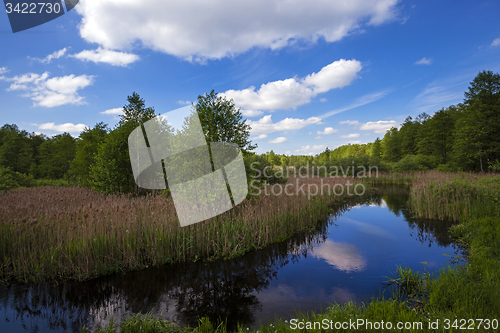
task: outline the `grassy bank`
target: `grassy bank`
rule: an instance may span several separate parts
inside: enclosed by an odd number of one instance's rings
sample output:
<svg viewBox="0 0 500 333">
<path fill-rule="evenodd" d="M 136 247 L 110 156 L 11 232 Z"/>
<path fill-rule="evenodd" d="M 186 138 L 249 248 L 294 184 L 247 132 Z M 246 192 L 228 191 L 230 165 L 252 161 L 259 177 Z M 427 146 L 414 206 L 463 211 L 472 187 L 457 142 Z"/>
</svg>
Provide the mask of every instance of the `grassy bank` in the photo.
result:
<svg viewBox="0 0 500 333">
<path fill-rule="evenodd" d="M 500 298 L 500 176 L 431 172 L 408 175 L 390 175 L 376 183 L 407 183 L 411 176 L 411 185 L 410 208 L 415 215 L 442 219 L 452 219 L 460 222 L 449 230 L 457 240 L 464 243 L 468 250 L 468 262 L 463 265 L 444 268 L 434 277 L 407 269 L 399 269 L 396 277 L 393 281 L 397 288 L 391 299 L 375 299 L 370 303 L 360 306 L 350 303 L 342 305 L 334 304 L 323 313 L 300 313 L 295 316 L 296 321 L 291 322 L 291 318 L 283 318 L 268 326 L 261 326 L 259 332 L 290 332 L 294 331 L 323 332 L 333 331 L 352 332 L 380 332 L 389 330 L 370 328 L 369 323 L 390 322 L 393 326 L 392 331 L 419 332 L 451 332 L 460 331 L 495 332 L 499 330 Z M 120 332 L 134 332 L 139 331 L 128 327 L 140 327 L 144 329 L 153 325 L 165 325 L 151 330 L 149 332 L 167 332 L 179 330 L 151 317 L 136 316 L 122 322 Z M 198 327 L 182 329 L 187 332 L 226 332 L 225 326 L 210 323 L 203 318 Z M 344 329 L 331 329 L 331 324 L 354 321 L 364 320 L 364 324 L 358 327 L 350 326 Z M 107 326 L 99 332 L 117 332 L 117 327 Z M 406 329 L 395 329 L 398 321 L 408 325 Z M 317 327 L 306 328 L 307 321 Z M 246 331 L 246 327 L 239 327 L 238 332 Z"/>
<path fill-rule="evenodd" d="M 143 197 L 133 197 L 99 194 L 88 189 L 72 187 L 42 187 L 10 190 L 0 193 L 0 280 L 33 281 L 75 279 L 82 280 L 117 272 L 170 263 L 203 259 L 230 258 L 287 238 L 296 233 L 314 228 L 318 221 L 328 216 L 333 207 L 352 197 L 347 194 L 335 195 L 333 191 L 309 195 L 322 185 L 343 187 L 354 180 L 350 178 L 322 178 L 291 178 L 288 184 L 280 184 L 282 191 L 277 187 L 261 191 L 259 198 L 244 201 L 232 210 L 206 221 L 180 228 L 172 199 L 162 195 Z M 282 188 L 286 185 L 287 189 L 288 196 Z"/>
</svg>

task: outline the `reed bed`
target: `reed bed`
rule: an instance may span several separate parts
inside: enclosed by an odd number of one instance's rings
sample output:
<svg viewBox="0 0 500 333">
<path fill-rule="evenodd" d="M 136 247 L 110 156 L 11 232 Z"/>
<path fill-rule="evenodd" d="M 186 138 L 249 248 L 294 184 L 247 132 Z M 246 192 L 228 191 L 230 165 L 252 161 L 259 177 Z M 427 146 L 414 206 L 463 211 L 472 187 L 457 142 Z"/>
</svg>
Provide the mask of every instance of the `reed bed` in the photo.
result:
<svg viewBox="0 0 500 333">
<path fill-rule="evenodd" d="M 180 228 L 173 201 L 164 195 L 151 195 L 144 197 L 133 197 L 122 195 L 103 195 L 84 188 L 70 187 L 42 187 L 10 190 L 0 194 L 0 280 L 34 281 L 75 279 L 83 280 L 116 272 L 143 268 L 154 265 L 202 259 L 230 258 L 287 238 L 298 232 L 312 229 L 332 211 L 332 206 L 344 202 L 350 196 L 346 193 L 339 195 L 326 191 L 326 185 L 339 187 L 353 184 L 356 180 L 348 177 L 336 178 L 289 178 L 287 193 L 265 195 L 264 189 L 259 198 L 245 200 L 232 210 L 211 219 L 182 228 Z M 301 187 L 307 191 L 308 185 L 312 185 L 324 186 L 325 192 L 312 195 L 296 189 Z M 275 188 L 273 193 L 280 192 Z"/>
<path fill-rule="evenodd" d="M 435 171 L 420 174 L 413 179 L 411 188 L 409 205 L 411 210 L 419 217 L 435 219 L 449 219 L 455 221 L 461 221 L 472 218 L 478 218 L 497 215 L 499 214 L 500 184 L 500 176 L 493 174 L 449 173 Z"/>
</svg>

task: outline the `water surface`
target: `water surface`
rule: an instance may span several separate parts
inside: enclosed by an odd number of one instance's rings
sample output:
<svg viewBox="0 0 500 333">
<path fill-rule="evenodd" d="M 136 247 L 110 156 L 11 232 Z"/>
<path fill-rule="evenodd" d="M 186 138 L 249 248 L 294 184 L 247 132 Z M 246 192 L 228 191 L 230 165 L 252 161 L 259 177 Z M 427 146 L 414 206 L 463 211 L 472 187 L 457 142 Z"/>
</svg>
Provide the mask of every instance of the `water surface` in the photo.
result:
<svg viewBox="0 0 500 333">
<path fill-rule="evenodd" d="M 324 310 L 330 303 L 361 302 L 383 294 L 390 296 L 383 283 L 394 274 L 397 265 L 407 266 L 415 270 L 436 272 L 444 265 L 449 265 L 450 255 L 460 254 L 458 247 L 452 243 L 447 231 L 450 226 L 448 222 L 412 218 L 405 205 L 407 197 L 402 189 L 394 189 L 362 200 L 360 204 L 346 208 L 319 224 L 314 232 L 298 235 L 286 241 L 232 260 L 171 265 L 97 279 L 82 283 L 72 282 L 60 285 L 12 285 L 0 288 L 1 332 L 78 332 L 83 325 L 90 327 L 104 326 L 113 318 L 115 323 L 132 314 L 149 312 L 185 325 L 195 326 L 199 318 L 207 316 L 216 321 L 220 318 L 227 321 L 229 328 L 235 328 L 237 321 L 253 328 L 260 322 L 269 323 L 277 316 L 285 320 L 293 319 L 296 309 L 319 311 Z"/>
</svg>

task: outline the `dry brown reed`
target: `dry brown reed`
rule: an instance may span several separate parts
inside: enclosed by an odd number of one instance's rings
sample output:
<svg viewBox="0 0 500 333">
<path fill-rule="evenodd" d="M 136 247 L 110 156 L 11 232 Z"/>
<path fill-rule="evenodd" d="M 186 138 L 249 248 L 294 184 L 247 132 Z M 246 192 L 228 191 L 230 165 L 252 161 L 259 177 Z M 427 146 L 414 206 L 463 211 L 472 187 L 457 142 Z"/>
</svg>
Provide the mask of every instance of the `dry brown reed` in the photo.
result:
<svg viewBox="0 0 500 333">
<path fill-rule="evenodd" d="M 298 232 L 311 229 L 331 212 L 331 207 L 349 197 L 346 190 L 341 196 L 329 190 L 327 184 L 339 194 L 341 186 L 355 183 L 354 179 L 349 177 L 335 178 L 291 178 L 287 184 L 282 184 L 283 190 L 287 185 L 287 194 L 274 187 L 274 192 L 262 190 L 260 197 L 256 199 L 247 199 L 230 211 L 206 221 L 180 228 L 172 199 L 162 195 L 136 197 L 100 194 L 88 189 L 73 187 L 44 187 L 10 190 L 0 195 L 0 279 L 6 280 L 31 281 L 73 279 L 82 280 L 119 271 L 143 268 L 148 266 L 206 258 L 227 258 L 283 240 Z M 314 193 L 314 184 L 324 188 Z"/>
</svg>

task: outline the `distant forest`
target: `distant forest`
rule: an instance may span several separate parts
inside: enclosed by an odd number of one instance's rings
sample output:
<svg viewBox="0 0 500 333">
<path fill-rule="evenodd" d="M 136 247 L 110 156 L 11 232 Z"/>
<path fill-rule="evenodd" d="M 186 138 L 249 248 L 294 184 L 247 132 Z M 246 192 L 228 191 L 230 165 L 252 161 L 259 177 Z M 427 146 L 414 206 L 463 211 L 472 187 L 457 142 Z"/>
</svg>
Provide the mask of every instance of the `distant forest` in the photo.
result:
<svg viewBox="0 0 500 333">
<path fill-rule="evenodd" d="M 443 108 L 432 115 L 423 113 L 414 118 L 408 116 L 398 129 L 394 127 L 387 131 L 383 138 L 367 144 L 351 144 L 325 151 L 315 156 L 276 154 L 272 151 L 259 155 L 245 151 L 245 161 L 248 166 L 251 161 L 259 161 L 264 164 L 276 166 L 329 166 L 336 165 L 377 166 L 381 172 L 416 171 L 432 169 L 449 171 L 500 172 L 500 74 L 482 70 L 473 80 L 464 94 L 464 103 Z M 81 132 L 77 139 L 67 133 L 49 137 L 42 134 L 28 133 L 14 124 L 6 124 L 0 128 L 0 190 L 26 186 L 71 184 L 90 187 L 105 193 L 125 193 L 136 191 L 129 160 L 127 142 L 128 134 L 139 124 L 155 116 L 153 108 L 146 108 L 144 101 L 135 93 L 127 98 L 129 103 L 124 107 L 125 114 L 113 130 L 102 122 Z M 234 107 L 231 101 L 226 101 L 230 108 Z M 249 135 L 245 131 L 243 138 Z"/>
</svg>

